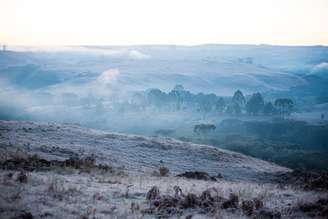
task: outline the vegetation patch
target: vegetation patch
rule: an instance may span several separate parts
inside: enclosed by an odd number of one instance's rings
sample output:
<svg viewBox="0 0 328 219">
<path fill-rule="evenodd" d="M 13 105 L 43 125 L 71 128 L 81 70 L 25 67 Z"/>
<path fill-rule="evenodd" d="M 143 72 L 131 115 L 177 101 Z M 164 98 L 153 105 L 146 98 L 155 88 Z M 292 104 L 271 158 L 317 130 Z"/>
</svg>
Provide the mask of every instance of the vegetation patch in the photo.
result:
<svg viewBox="0 0 328 219">
<path fill-rule="evenodd" d="M 223 175 L 219 174 L 215 177 L 216 176 L 210 176 L 208 173 L 199 171 L 188 171 L 186 172 L 185 172 L 181 174 L 175 175 L 178 177 L 183 177 L 191 179 L 203 180 L 210 181 L 217 181 L 216 177 L 217 178 L 222 178 L 222 176 Z"/>
<path fill-rule="evenodd" d="M 320 199 L 315 202 L 311 203 L 304 203 L 299 205 L 300 210 L 305 213 L 309 216 L 313 217 L 317 217 L 328 218 L 328 199 Z"/>
<path fill-rule="evenodd" d="M 29 156 L 30 155 L 23 156 L 15 156 L 9 159 L 3 161 L 0 165 L 0 169 L 11 170 L 37 171 L 49 171 L 55 168 L 71 168 L 89 172 L 92 170 L 99 170 L 107 172 L 111 172 L 113 171 L 112 167 L 106 165 L 96 164 L 94 156 L 87 156 L 82 158 L 76 157 L 72 157 L 63 161 L 57 160 L 48 160 L 41 158 L 37 155 Z M 23 152 L 18 152 L 21 153 Z"/>
<path fill-rule="evenodd" d="M 204 191 L 199 195 L 192 193 L 184 194 L 181 188 L 177 186 L 174 187 L 174 195 L 161 195 L 160 191 L 158 187 L 154 186 L 147 192 L 146 198 L 149 203 L 149 208 L 142 210 L 144 214 L 153 214 L 159 217 L 168 217 L 176 215 L 181 215 L 187 210 L 192 210 L 196 213 L 207 214 L 215 214 L 223 209 L 234 211 L 239 211 L 243 214 L 247 216 L 258 216 L 261 218 L 266 218 L 260 216 L 269 215 L 269 214 L 273 216 L 269 218 L 280 218 L 280 212 L 273 212 L 263 207 L 263 202 L 259 199 L 243 200 L 241 201 L 238 195 L 233 193 L 227 198 L 220 196 L 218 190 L 215 188 L 211 188 Z"/>
<path fill-rule="evenodd" d="M 308 190 L 323 190 L 327 191 L 328 189 L 328 172 L 322 172 L 296 171 L 292 171 L 294 172 L 278 174 L 277 179 L 278 183 L 282 184 L 286 184 L 286 183 Z"/>
</svg>

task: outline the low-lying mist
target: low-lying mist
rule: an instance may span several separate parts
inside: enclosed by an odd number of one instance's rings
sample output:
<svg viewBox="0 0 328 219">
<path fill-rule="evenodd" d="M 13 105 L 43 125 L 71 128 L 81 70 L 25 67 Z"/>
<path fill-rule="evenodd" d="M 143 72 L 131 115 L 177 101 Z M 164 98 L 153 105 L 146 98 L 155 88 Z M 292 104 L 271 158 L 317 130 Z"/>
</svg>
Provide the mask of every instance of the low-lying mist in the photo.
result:
<svg viewBox="0 0 328 219">
<path fill-rule="evenodd" d="M 15 48 L 15 51 L 0 51 L 0 120 L 28 120 L 35 121 L 79 124 L 83 126 L 115 132 L 153 136 L 171 137 L 182 140 L 212 145 L 237 151 L 294 168 L 317 169 L 327 168 L 327 158 L 320 158 L 328 152 L 327 127 L 328 106 L 327 59 L 328 49 L 324 47 L 297 47 L 293 48 L 262 46 L 240 46 L 206 45 L 193 47 L 153 46 L 117 47 L 77 47 L 41 48 Z M 265 51 L 282 56 L 266 56 Z M 298 140 L 300 135 L 305 136 L 302 141 Z"/>
</svg>

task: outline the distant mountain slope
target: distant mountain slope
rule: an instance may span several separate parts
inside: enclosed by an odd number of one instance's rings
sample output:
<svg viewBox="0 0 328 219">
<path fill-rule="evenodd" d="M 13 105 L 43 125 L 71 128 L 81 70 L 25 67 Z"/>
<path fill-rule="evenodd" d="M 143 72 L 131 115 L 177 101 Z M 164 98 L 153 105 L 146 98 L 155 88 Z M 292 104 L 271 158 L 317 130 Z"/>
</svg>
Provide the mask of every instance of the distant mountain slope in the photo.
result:
<svg viewBox="0 0 328 219">
<path fill-rule="evenodd" d="M 16 79 L 18 65 L 20 72 L 27 74 L 27 78 L 32 78 L 36 75 L 28 70 L 30 64 L 36 65 L 39 72 L 50 72 L 57 77 L 56 84 L 60 88 L 70 86 L 77 82 L 84 84 L 88 83 L 104 72 L 110 69 L 117 69 L 120 73 L 117 79 L 117 86 L 125 90 L 142 90 L 155 87 L 165 90 L 171 89 L 177 83 L 182 84 L 188 89 L 194 92 L 212 92 L 222 95 L 230 95 L 237 89 L 241 89 L 246 93 L 273 90 L 287 90 L 292 87 L 308 84 L 307 80 L 302 77 L 311 72 L 315 66 L 320 66 L 328 60 L 328 47 L 320 46 L 293 46 L 247 45 L 208 45 L 194 46 L 172 46 L 168 45 L 138 46 L 100 46 L 96 47 L 84 46 L 50 48 L 44 47 L 31 48 L 21 47 L 11 48 L 17 51 L 0 52 L 0 78 L 9 74 Z M 35 87 L 33 80 L 16 80 L 11 82 L 29 88 L 42 87 L 42 83 Z M 47 79 L 43 85 L 51 85 Z"/>
<path fill-rule="evenodd" d="M 170 139 L 158 138 L 149 138 L 138 136 L 115 134 L 95 130 L 73 125 L 66 125 L 28 122 L 6 121 L 0 121 L 0 128 L 1 132 L 0 143 L 2 150 L 15 150 L 19 148 L 27 151 L 31 154 L 35 154 L 52 159 L 65 159 L 73 155 L 95 154 L 97 162 L 104 163 L 114 166 L 121 167 L 123 166 L 129 170 L 139 172 L 152 171 L 163 165 L 169 168 L 171 172 L 175 174 L 187 171 L 205 171 L 213 175 L 222 174 L 225 179 L 237 181 L 260 181 L 272 173 L 289 171 L 289 169 L 264 161 L 237 153 L 219 149 L 209 146 L 193 144 Z"/>
</svg>

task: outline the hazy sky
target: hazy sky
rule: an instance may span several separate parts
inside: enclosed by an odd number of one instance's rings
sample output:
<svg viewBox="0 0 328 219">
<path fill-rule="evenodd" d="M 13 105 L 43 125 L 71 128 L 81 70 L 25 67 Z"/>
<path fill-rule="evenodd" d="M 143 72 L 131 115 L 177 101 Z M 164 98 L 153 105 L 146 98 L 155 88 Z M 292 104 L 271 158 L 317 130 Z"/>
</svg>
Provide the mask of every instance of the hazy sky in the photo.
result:
<svg viewBox="0 0 328 219">
<path fill-rule="evenodd" d="M 23 45 L 70 45 L 87 44 L 99 45 L 108 44 L 112 45 L 125 44 L 183 44 L 187 45 L 209 43 L 235 43 L 297 45 L 328 45 L 328 0 L 66 0 L 65 0 L 0 0 L 0 43 Z"/>
</svg>

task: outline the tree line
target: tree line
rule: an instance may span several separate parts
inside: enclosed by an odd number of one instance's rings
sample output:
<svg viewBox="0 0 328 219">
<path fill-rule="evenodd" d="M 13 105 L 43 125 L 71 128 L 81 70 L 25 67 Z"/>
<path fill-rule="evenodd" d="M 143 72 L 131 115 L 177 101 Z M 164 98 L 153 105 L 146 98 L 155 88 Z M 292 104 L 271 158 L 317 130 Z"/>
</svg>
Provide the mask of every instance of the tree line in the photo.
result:
<svg viewBox="0 0 328 219">
<path fill-rule="evenodd" d="M 221 97 L 214 94 L 206 94 L 202 93 L 194 94 L 184 89 L 183 85 L 176 85 L 172 90 L 167 93 L 162 91 L 159 89 L 151 89 L 145 92 L 136 93 L 133 98 L 133 104 L 142 107 L 150 106 L 165 110 L 177 111 L 190 110 L 194 110 L 205 113 L 212 112 L 216 112 L 224 114 L 237 115 L 243 115 L 243 114 L 255 116 L 260 115 L 289 115 L 294 109 L 294 102 L 288 98 L 279 98 L 273 101 L 265 101 L 262 95 L 258 92 L 245 97 L 241 90 L 237 90 L 232 97 Z"/>
</svg>

